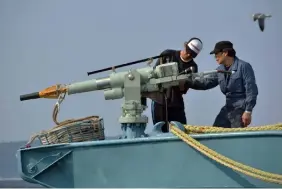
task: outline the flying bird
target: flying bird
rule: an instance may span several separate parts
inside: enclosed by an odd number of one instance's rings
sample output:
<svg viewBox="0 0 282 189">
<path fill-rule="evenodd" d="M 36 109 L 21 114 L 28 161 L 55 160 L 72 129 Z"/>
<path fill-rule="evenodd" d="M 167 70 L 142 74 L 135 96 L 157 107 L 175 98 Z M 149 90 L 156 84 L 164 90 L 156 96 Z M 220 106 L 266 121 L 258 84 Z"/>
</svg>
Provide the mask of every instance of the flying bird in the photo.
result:
<svg viewBox="0 0 282 189">
<path fill-rule="evenodd" d="M 273 16 L 269 15 L 267 15 L 260 13 L 255 13 L 257 14 L 253 14 L 253 20 L 254 22 L 258 20 L 258 24 L 261 31 L 263 32 L 265 27 L 265 18 L 269 18 Z"/>
</svg>

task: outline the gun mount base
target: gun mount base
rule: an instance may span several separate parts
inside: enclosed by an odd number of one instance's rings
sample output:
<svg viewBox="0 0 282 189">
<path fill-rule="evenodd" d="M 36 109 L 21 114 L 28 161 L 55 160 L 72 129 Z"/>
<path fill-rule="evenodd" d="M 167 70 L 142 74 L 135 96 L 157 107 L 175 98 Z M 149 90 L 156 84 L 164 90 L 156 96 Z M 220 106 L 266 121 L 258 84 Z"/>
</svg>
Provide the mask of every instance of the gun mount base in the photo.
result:
<svg viewBox="0 0 282 189">
<path fill-rule="evenodd" d="M 131 138 L 131 139 L 134 138 L 146 137 L 149 135 L 145 134 L 146 124 L 148 123 L 124 123 L 122 124 L 121 125 L 122 133 L 122 137 L 121 137 L 122 139 Z"/>
</svg>

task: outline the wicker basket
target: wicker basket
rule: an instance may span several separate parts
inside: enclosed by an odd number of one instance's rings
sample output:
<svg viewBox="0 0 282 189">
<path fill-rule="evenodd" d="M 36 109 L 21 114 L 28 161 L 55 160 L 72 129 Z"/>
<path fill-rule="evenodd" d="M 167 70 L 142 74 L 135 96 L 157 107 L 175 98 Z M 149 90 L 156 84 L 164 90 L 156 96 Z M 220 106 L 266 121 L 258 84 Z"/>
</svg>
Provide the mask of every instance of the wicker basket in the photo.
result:
<svg viewBox="0 0 282 189">
<path fill-rule="evenodd" d="M 64 143 L 81 142 L 86 141 L 103 140 L 105 139 L 103 118 L 101 118 L 97 116 L 91 116 L 86 119 L 75 121 L 77 120 L 72 121 L 69 123 L 61 124 L 57 126 L 49 131 L 43 132 L 40 133 L 37 137 L 43 145 L 53 144 Z"/>
</svg>

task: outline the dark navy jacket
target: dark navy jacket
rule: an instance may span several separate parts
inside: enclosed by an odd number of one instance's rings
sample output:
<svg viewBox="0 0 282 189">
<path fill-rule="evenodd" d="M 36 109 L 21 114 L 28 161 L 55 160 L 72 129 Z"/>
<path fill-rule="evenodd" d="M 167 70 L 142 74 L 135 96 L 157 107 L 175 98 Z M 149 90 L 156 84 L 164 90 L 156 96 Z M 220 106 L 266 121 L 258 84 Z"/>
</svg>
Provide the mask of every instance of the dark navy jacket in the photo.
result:
<svg viewBox="0 0 282 189">
<path fill-rule="evenodd" d="M 242 108 L 248 111 L 252 111 L 256 104 L 258 92 L 258 88 L 256 84 L 256 80 L 252 66 L 248 63 L 235 57 L 235 60 L 231 67 L 227 70 L 235 72 L 229 76 L 229 81 L 225 74 L 217 73 L 201 79 L 195 79 L 192 86 L 190 88 L 198 90 L 207 90 L 215 87 L 219 85 L 222 92 L 226 97 L 226 106 L 234 108 Z M 224 65 L 220 65 L 216 70 L 226 70 Z"/>
</svg>

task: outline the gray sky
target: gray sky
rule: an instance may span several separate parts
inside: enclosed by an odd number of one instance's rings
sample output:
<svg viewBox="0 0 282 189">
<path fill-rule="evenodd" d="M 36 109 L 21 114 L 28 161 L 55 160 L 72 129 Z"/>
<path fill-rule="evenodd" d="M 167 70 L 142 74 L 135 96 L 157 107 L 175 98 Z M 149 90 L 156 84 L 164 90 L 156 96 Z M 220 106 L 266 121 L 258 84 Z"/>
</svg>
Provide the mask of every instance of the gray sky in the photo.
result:
<svg viewBox="0 0 282 189">
<path fill-rule="evenodd" d="M 56 100 L 41 99 L 30 101 L 20 102 L 19 95 L 37 91 L 58 83 L 67 83 L 91 79 L 97 77 L 106 76 L 111 72 L 106 72 L 88 77 L 87 72 L 97 69 L 127 62 L 159 54 L 163 50 L 168 48 L 181 49 L 184 41 L 192 37 L 200 37 L 204 44 L 203 52 L 196 58 L 200 71 L 214 69 L 217 65 L 213 57 L 208 54 L 218 40 L 229 40 L 233 42 L 239 58 L 251 63 L 255 71 L 259 90 L 258 102 L 254 110 L 252 125 L 261 125 L 282 122 L 281 60 L 281 45 L 282 21 L 282 0 L 239 0 L 235 1 L 213 0 L 200 0 L 196 1 L 188 0 L 130 0 L 67 0 L 38 1 L 34 0 L 0 0 L 0 83 L 1 87 L 0 110 L 0 120 L 1 124 L 0 141 L 7 141 L 26 140 L 33 134 L 42 130 L 47 130 L 54 126 L 51 115 Z M 120 133 L 120 126 L 117 121 L 121 112 L 120 108 L 122 100 L 104 101 L 103 91 L 93 92 L 69 96 L 64 101 L 59 116 L 59 120 L 95 115 L 104 117 L 107 135 L 115 135 Z M 208 91 L 196 91 L 190 90 L 185 97 L 187 118 L 189 123 L 200 125 L 211 125 L 220 109 L 224 104 L 225 98 L 218 87 Z M 261 32 L 250 16 L 257 12 L 273 14 L 272 18 L 267 20 L 265 32 Z M 149 117 L 148 131 L 152 130 L 150 108 L 145 112 Z M 130 69 L 124 68 L 118 71 Z M 141 67 L 146 65 L 137 65 Z"/>
</svg>

